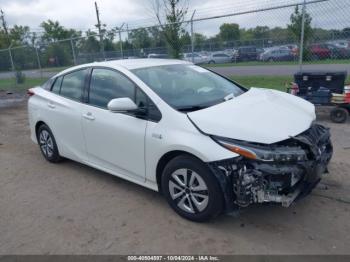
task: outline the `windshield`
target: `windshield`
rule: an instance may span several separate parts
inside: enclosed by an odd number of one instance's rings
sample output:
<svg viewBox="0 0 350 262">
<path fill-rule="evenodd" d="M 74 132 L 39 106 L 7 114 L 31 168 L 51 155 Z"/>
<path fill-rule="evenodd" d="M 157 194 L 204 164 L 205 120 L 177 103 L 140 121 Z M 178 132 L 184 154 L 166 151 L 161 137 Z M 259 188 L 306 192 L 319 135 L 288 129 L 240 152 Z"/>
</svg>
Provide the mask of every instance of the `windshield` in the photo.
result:
<svg viewBox="0 0 350 262">
<path fill-rule="evenodd" d="M 220 103 L 238 96 L 244 92 L 242 89 L 233 83 L 218 75 L 198 66 L 192 65 L 185 65 L 170 65 L 144 68 L 132 70 L 132 72 L 144 82 L 166 102 L 173 107 L 181 111 L 193 111 L 205 108 Z"/>
</svg>

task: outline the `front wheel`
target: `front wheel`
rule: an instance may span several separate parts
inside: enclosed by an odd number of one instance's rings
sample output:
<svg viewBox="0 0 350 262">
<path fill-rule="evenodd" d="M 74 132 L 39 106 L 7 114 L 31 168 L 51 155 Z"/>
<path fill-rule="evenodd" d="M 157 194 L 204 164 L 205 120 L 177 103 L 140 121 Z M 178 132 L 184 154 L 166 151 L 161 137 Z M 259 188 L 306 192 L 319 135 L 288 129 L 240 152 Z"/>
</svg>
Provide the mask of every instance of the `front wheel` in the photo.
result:
<svg viewBox="0 0 350 262">
<path fill-rule="evenodd" d="M 162 178 L 162 190 L 170 206 L 181 216 L 187 219 L 197 222 L 204 222 L 219 215 L 223 211 L 224 203 L 223 193 L 215 176 L 205 164 L 194 157 L 184 155 L 175 158 L 168 163 L 164 170 Z"/>
</svg>

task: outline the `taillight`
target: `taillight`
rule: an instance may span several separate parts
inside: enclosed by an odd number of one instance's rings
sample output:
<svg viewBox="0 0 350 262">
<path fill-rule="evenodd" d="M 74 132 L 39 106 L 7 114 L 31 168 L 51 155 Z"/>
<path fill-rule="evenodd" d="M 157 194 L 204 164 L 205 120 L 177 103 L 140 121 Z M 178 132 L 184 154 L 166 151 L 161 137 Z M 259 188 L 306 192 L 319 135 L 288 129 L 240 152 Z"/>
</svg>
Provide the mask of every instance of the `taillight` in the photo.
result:
<svg viewBox="0 0 350 262">
<path fill-rule="evenodd" d="M 28 89 L 27 91 L 27 95 L 30 97 L 36 94 L 34 92 L 32 89 Z"/>
</svg>

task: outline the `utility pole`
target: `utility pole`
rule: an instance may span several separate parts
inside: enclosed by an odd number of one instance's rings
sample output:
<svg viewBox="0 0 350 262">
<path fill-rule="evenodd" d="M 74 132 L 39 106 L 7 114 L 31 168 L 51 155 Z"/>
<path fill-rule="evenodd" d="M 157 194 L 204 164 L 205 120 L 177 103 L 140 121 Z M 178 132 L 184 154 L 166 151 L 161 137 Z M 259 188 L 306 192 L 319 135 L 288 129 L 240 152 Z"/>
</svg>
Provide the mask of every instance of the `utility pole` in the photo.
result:
<svg viewBox="0 0 350 262">
<path fill-rule="evenodd" d="M 191 47 L 192 59 L 192 63 L 194 63 L 194 52 L 195 38 L 194 34 L 193 21 L 194 16 L 196 12 L 196 11 L 195 9 L 191 17 Z"/>
<path fill-rule="evenodd" d="M 104 46 L 103 39 L 102 26 L 100 20 L 99 10 L 97 4 L 97 2 L 95 2 L 95 7 L 97 19 L 97 23 L 98 22 L 96 26 L 97 26 L 99 32 L 100 44 L 100 51 L 104 59 L 105 59 Z"/>
<path fill-rule="evenodd" d="M 11 43 L 8 31 L 7 24 L 5 18 L 5 16 L 3 10 L 0 10 L 0 18 L 2 22 L 2 27 L 3 25 L 4 30 L 7 40 L 7 46 L 8 44 L 9 48 Z"/>
</svg>

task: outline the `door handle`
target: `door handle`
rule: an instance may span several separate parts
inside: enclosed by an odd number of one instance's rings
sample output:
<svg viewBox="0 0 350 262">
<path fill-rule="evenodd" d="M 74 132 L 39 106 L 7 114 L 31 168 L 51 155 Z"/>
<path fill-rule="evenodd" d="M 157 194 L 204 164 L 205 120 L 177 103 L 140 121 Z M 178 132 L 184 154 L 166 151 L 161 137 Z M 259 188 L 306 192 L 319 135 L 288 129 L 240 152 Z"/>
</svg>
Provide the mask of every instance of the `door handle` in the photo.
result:
<svg viewBox="0 0 350 262">
<path fill-rule="evenodd" d="M 92 114 L 92 113 L 89 112 L 85 114 L 84 113 L 83 117 L 88 120 L 92 121 L 96 119 L 95 118 Z"/>
<path fill-rule="evenodd" d="M 55 107 L 55 106 L 52 102 L 48 102 L 48 104 L 47 104 L 49 108 L 54 109 Z"/>
</svg>

